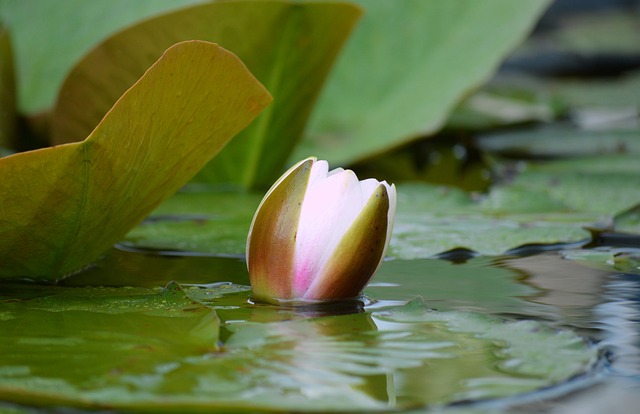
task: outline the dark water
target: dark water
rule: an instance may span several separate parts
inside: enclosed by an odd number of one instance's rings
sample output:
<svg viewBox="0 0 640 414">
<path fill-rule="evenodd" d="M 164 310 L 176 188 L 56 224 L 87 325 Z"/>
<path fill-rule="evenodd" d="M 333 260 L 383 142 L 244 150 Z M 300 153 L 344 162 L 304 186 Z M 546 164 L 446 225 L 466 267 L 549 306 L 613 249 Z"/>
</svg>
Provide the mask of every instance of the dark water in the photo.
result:
<svg viewBox="0 0 640 414">
<path fill-rule="evenodd" d="M 559 385 L 507 398 L 492 399 L 478 403 L 470 401 L 452 406 L 436 408 L 428 412 L 445 412 L 603 413 L 640 413 L 640 276 L 636 273 L 619 272 L 605 263 L 574 260 L 562 252 L 546 252 L 541 254 L 492 258 L 481 257 L 462 260 L 429 259 L 408 261 L 393 260 L 385 262 L 366 292 L 365 309 L 372 312 L 398 306 L 420 296 L 430 308 L 440 311 L 471 311 L 500 317 L 506 320 L 535 320 L 561 330 L 570 330 L 589 340 L 599 351 L 601 361 L 593 369 Z M 115 249 L 93 268 L 61 282 L 59 286 L 128 286 L 159 287 L 175 279 L 184 285 L 226 283 L 248 285 L 245 263 L 241 258 L 150 254 Z M 229 321 L 255 318 L 257 308 L 238 304 L 247 304 L 248 292 L 239 292 L 218 303 L 220 317 Z M 21 410 L 8 412 L 25 412 L 26 407 L 0 406 L 0 410 Z"/>
</svg>

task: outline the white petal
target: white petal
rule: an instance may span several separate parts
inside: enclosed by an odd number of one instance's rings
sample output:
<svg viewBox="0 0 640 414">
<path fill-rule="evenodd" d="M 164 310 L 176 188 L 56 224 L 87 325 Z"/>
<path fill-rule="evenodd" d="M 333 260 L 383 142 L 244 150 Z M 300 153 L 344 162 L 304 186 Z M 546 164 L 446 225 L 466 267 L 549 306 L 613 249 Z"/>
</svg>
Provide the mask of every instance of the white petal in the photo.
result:
<svg viewBox="0 0 640 414">
<path fill-rule="evenodd" d="M 327 178 L 310 183 L 302 207 L 296 239 L 296 249 L 294 261 L 295 272 L 293 292 L 302 297 L 316 275 L 320 274 L 322 268 L 330 258 L 345 233 L 362 210 L 360 185 L 353 171 L 347 170 L 330 174 Z"/>
<path fill-rule="evenodd" d="M 378 180 L 372 178 L 360 181 L 361 191 L 361 206 L 364 207 L 380 184 Z"/>
</svg>

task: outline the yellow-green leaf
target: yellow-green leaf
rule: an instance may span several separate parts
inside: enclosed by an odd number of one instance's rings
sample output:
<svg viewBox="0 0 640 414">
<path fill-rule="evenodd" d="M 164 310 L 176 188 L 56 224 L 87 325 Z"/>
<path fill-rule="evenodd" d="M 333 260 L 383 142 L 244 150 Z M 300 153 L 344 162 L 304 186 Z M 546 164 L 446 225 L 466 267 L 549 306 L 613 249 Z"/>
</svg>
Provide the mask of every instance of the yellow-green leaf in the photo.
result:
<svg viewBox="0 0 640 414">
<path fill-rule="evenodd" d="M 236 56 L 216 45 L 200 41 L 189 41 L 171 47 L 117 103 L 85 141 L 13 155 L 0 160 L 0 278 L 25 277 L 36 279 L 56 279 L 78 270 L 89 264 L 120 239 L 162 201 L 176 191 L 218 153 L 223 146 L 255 117 L 271 100 L 270 96 Z"/>
<path fill-rule="evenodd" d="M 9 35 L 5 27 L 0 23 L 0 147 L 13 148 L 15 143 L 16 115 L 16 108 L 15 81 L 13 63 L 13 55 Z"/>
</svg>

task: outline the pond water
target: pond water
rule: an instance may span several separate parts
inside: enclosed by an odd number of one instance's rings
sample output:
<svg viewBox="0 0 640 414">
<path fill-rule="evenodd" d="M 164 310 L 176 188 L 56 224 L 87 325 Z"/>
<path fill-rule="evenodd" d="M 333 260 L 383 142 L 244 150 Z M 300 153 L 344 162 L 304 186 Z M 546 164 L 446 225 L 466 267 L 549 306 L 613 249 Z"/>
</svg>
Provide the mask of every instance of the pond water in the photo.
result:
<svg viewBox="0 0 640 414">
<path fill-rule="evenodd" d="M 361 300 L 327 307 L 285 309 L 252 303 L 244 261 L 240 258 L 166 254 L 115 249 L 97 265 L 52 287 L 7 282 L 0 287 L 0 390 L 0 412 L 66 412 L 65 405 L 77 410 L 96 409 L 195 411 L 293 411 L 533 413 L 636 413 L 640 402 L 640 279 L 636 261 L 638 250 L 622 249 L 632 257 L 631 266 L 615 268 L 608 259 L 621 250 L 601 247 L 589 250 L 563 250 L 499 257 L 472 257 L 464 252 L 439 259 L 385 261 Z M 153 338 L 140 346 L 140 337 Z"/>
</svg>

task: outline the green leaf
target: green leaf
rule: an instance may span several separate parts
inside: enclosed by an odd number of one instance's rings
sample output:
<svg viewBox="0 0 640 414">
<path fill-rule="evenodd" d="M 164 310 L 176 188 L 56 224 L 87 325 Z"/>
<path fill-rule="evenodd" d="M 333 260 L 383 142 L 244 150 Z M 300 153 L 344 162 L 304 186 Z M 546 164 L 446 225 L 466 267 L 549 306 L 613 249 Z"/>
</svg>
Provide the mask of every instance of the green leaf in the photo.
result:
<svg viewBox="0 0 640 414">
<path fill-rule="evenodd" d="M 637 15 L 623 7 L 598 10 L 596 13 L 587 11 L 580 13 L 571 13 L 561 18 L 545 33 L 530 41 L 523 53 L 544 51 L 563 52 L 575 56 L 594 56 L 600 54 L 611 56 L 620 55 L 634 56 L 640 52 L 640 47 L 636 40 L 640 32 Z"/>
<path fill-rule="evenodd" d="M 581 249 L 569 250 L 562 252 L 562 257 L 588 267 L 603 270 L 609 272 L 615 271 L 640 275 L 640 251 L 638 248 L 612 247 L 600 247 L 596 250 Z"/>
<path fill-rule="evenodd" d="M 640 234 L 640 204 L 639 204 L 621 213 L 615 217 L 615 230 L 620 232 L 627 233 L 631 233 Z"/>
<path fill-rule="evenodd" d="M 436 312 L 426 310 L 421 300 L 414 300 L 403 307 L 389 311 L 385 314 L 379 315 L 381 319 L 400 323 L 421 322 L 443 322 L 451 332 L 476 333 L 478 338 L 487 339 L 508 344 L 505 348 L 497 352 L 500 370 L 511 374 L 528 376 L 530 380 L 540 376 L 551 381 L 560 381 L 568 378 L 566 373 L 579 371 L 593 364 L 597 358 L 597 349 L 589 347 L 582 338 L 569 331 L 559 331 L 535 321 L 530 320 L 508 323 L 487 315 L 471 312 Z M 485 398 L 490 395 L 479 395 L 479 391 L 498 392 L 498 387 L 491 386 L 500 384 L 508 390 L 507 383 L 494 378 L 495 383 L 479 381 L 480 390 L 474 390 L 466 396 L 470 399 Z M 551 349 L 562 350 L 560 354 L 555 354 Z M 513 387 L 522 386 L 516 382 Z"/>
<path fill-rule="evenodd" d="M 0 20 L 0 148 L 15 148 L 16 128 L 17 123 L 16 112 L 16 96 L 13 55 L 9 33 Z"/>
<path fill-rule="evenodd" d="M 455 130 L 468 129 L 482 130 L 501 126 L 534 122 L 548 122 L 554 119 L 558 111 L 551 99 L 545 99 L 531 94 L 527 96 L 518 96 L 514 93 L 509 94 L 502 91 L 495 91 L 492 87 L 487 90 L 482 90 L 464 100 L 453 112 L 447 122 L 446 128 Z"/>
<path fill-rule="evenodd" d="M 557 384 L 592 368 L 598 352 L 573 333 L 557 331 L 532 321 L 512 322 L 472 312 L 439 312 L 428 310 L 420 299 L 403 306 L 370 312 L 313 318 L 300 309 L 253 305 L 247 301 L 247 293 L 219 296 L 220 290 L 202 288 L 200 298 L 212 297 L 206 305 L 219 310 L 228 335 L 221 353 L 214 351 L 218 321 L 212 310 L 193 302 L 175 282 L 162 292 L 138 288 L 74 288 L 4 285 L 0 303 L 0 356 L 0 396 L 2 400 L 38 406 L 58 406 L 91 409 L 186 412 L 221 411 L 314 411 L 380 411 L 399 410 L 478 399 L 504 397 Z"/>
<path fill-rule="evenodd" d="M 365 294 L 372 299 L 384 303 L 410 300 L 416 297 L 424 297 L 429 307 L 441 310 L 450 310 L 453 306 L 468 308 L 494 314 L 520 312 L 527 308 L 529 314 L 535 314 L 535 306 L 522 298 L 537 297 L 540 293 L 540 289 L 516 282 L 522 276 L 513 270 L 492 266 L 494 258 L 476 257 L 461 264 L 439 259 L 393 260 L 385 261 L 370 284 L 365 290 Z"/>
<path fill-rule="evenodd" d="M 124 236 L 129 229 L 138 223 L 164 199 L 176 191 L 187 181 L 268 104 L 271 98 L 236 56 L 213 44 L 199 41 L 190 41 L 171 47 L 118 102 L 91 135 L 83 142 L 17 154 L 0 160 L 0 196 L 3 212 L 0 222 L 0 278 L 56 279 L 81 269 L 96 259 Z"/>
<path fill-rule="evenodd" d="M 469 249 L 484 255 L 499 255 L 510 249 L 526 244 L 541 244 L 572 243 L 589 240 L 589 233 L 582 227 L 598 225 L 601 218 L 600 214 L 567 211 L 562 204 L 545 196 L 543 192 L 523 191 L 517 188 L 494 189 L 483 201 L 475 201 L 469 196 L 450 188 L 424 185 L 399 185 L 398 207 L 394 232 L 390 247 L 390 255 L 405 259 L 425 258 L 450 250 L 462 248 Z"/>
<path fill-rule="evenodd" d="M 159 206 L 148 219 L 130 231 L 122 242 L 126 246 L 148 248 L 156 250 L 174 250 L 196 252 L 220 255 L 244 255 L 251 220 L 264 194 L 224 192 L 201 192 L 180 192 Z"/>
<path fill-rule="evenodd" d="M 640 155 L 640 141 L 637 137 L 640 133 L 639 129 L 593 130 L 581 130 L 564 125 L 551 125 L 540 128 L 488 134 L 481 137 L 478 141 L 479 146 L 484 150 L 498 154 L 513 157 L 553 158 L 558 157 L 579 157 L 618 154 L 633 154 Z"/>
<path fill-rule="evenodd" d="M 72 405 L 89 407 L 95 404 L 94 400 L 106 402 L 134 388 L 140 396 L 159 392 L 155 386 L 162 377 L 173 369 L 178 361 L 217 351 L 219 320 L 214 311 L 189 299 L 175 282 L 162 291 L 146 289 L 24 287 L 19 285 L 3 285 L 0 301 L 0 351 L 2 362 L 0 369 L 0 400 L 32 405 L 65 404 L 71 399 L 75 400 Z"/>
<path fill-rule="evenodd" d="M 452 121 L 462 127 L 466 126 L 473 127 L 474 122 L 480 127 L 495 126 L 489 121 L 494 120 L 499 121 L 500 117 L 494 115 L 492 119 L 486 116 L 491 114 L 492 105 L 485 106 L 469 114 L 469 104 L 484 94 L 491 96 L 517 96 L 533 102 L 533 107 L 524 107 L 519 111 L 512 107 L 508 110 L 533 119 L 535 114 L 542 115 L 553 108 L 557 111 L 556 117 L 564 112 L 575 123 L 584 129 L 587 134 L 598 136 L 610 133 L 613 128 L 632 130 L 637 128 L 637 121 L 640 108 L 640 98 L 636 92 L 640 87 L 640 70 L 630 70 L 619 76 L 609 78 L 601 77 L 539 77 L 518 73 L 502 73 L 485 86 L 481 92 L 465 101 L 462 106 L 463 111 L 452 117 Z M 556 127 L 547 128 L 550 133 L 561 131 Z M 576 131 L 566 130 L 567 134 L 574 135 Z M 529 59 L 542 59 L 535 55 Z M 482 118 L 483 112 L 489 112 Z M 540 120 L 544 120 L 544 116 L 539 116 Z"/>
<path fill-rule="evenodd" d="M 479 203 L 466 193 L 453 188 L 424 185 L 399 185 L 398 190 L 398 207 L 392 240 L 387 254 L 392 257 L 406 259 L 426 258 L 455 248 L 466 248 L 488 255 L 497 255 L 523 244 L 534 243 L 569 243 L 587 240 L 590 234 L 582 227 L 599 225 L 604 216 L 594 213 L 565 211 L 564 205 L 540 193 L 515 189 L 492 193 L 493 199 Z M 259 201 L 259 195 L 244 195 L 212 193 L 181 193 L 154 212 L 150 220 L 135 228 L 126 236 L 125 245 L 143 248 L 191 251 L 215 255 L 244 254 L 247 233 L 255 207 Z M 183 216 L 169 214 L 172 210 L 182 212 Z M 230 211 L 228 205 L 235 205 Z"/>
<path fill-rule="evenodd" d="M 640 202 L 640 168 L 635 155 L 612 155 L 596 157 L 587 157 L 549 162 L 530 163 L 508 183 L 495 186 L 482 198 L 451 187 L 415 184 L 399 184 L 398 189 L 398 205 L 393 235 L 388 252 L 388 256 L 404 259 L 427 258 L 450 250 L 462 248 L 472 250 L 483 255 L 499 255 L 526 244 L 561 244 L 584 243 L 592 238 L 588 228 L 604 230 L 613 228 L 615 216 Z M 246 235 L 254 209 L 259 201 L 259 195 L 235 195 L 231 193 L 182 193 L 162 206 L 152 217 L 156 217 L 131 231 L 125 241 L 134 246 L 159 249 L 174 249 L 215 254 L 243 254 Z M 619 230 L 631 226 L 621 221 Z M 626 219 L 632 224 L 633 213 Z M 182 214 L 184 219 L 176 219 Z"/>
<path fill-rule="evenodd" d="M 590 213 L 600 213 L 606 216 L 606 220 L 610 222 L 616 214 L 628 209 L 640 202 L 640 163 L 637 155 L 632 154 L 626 155 L 607 155 L 561 160 L 545 163 L 532 164 L 514 180 L 513 186 L 521 186 L 532 192 L 545 193 L 553 199 L 565 204 L 569 209 Z"/>
<path fill-rule="evenodd" d="M 131 25 L 141 18 L 202 0 L 137 0 L 133 2 L 126 0 L 117 0 L 90 2 L 83 0 L 48 0 L 26 1 L 0 0 L 0 19 L 5 21 L 12 32 L 15 42 L 16 65 L 19 69 L 18 85 L 19 107 L 22 113 L 33 114 L 48 109 L 52 106 L 64 78 L 75 62 L 92 47 L 106 36 L 126 25 Z M 83 139 L 90 131 L 84 135 L 78 139 Z"/>
<path fill-rule="evenodd" d="M 198 174 L 200 181 L 230 183 L 243 188 L 268 187 L 281 173 L 294 145 L 298 142 L 315 99 L 334 58 L 361 12 L 354 5 L 335 3 L 295 3 L 280 1 L 265 2 L 239 1 L 235 2 L 219 2 L 196 6 L 144 21 L 113 36 L 93 49 L 71 72 L 63 85 L 52 116 L 52 138 L 55 143 L 70 142 L 82 139 L 98 122 L 123 91 L 132 84 L 164 49 L 175 42 L 191 39 L 199 39 L 215 42 L 237 54 L 254 74 L 276 98 L 272 106 L 227 146 L 217 159 Z"/>
<path fill-rule="evenodd" d="M 329 79 L 310 122 L 309 131 L 300 147 L 294 152 L 293 161 L 311 153 L 334 164 L 354 162 L 438 130 L 446 120 L 448 114 L 464 95 L 488 79 L 500 62 L 525 36 L 549 2 L 544 0 L 521 3 L 507 0 L 478 1 L 468 0 L 408 1 L 398 2 L 359 0 L 366 11 L 363 20 L 354 32 Z"/>
</svg>

